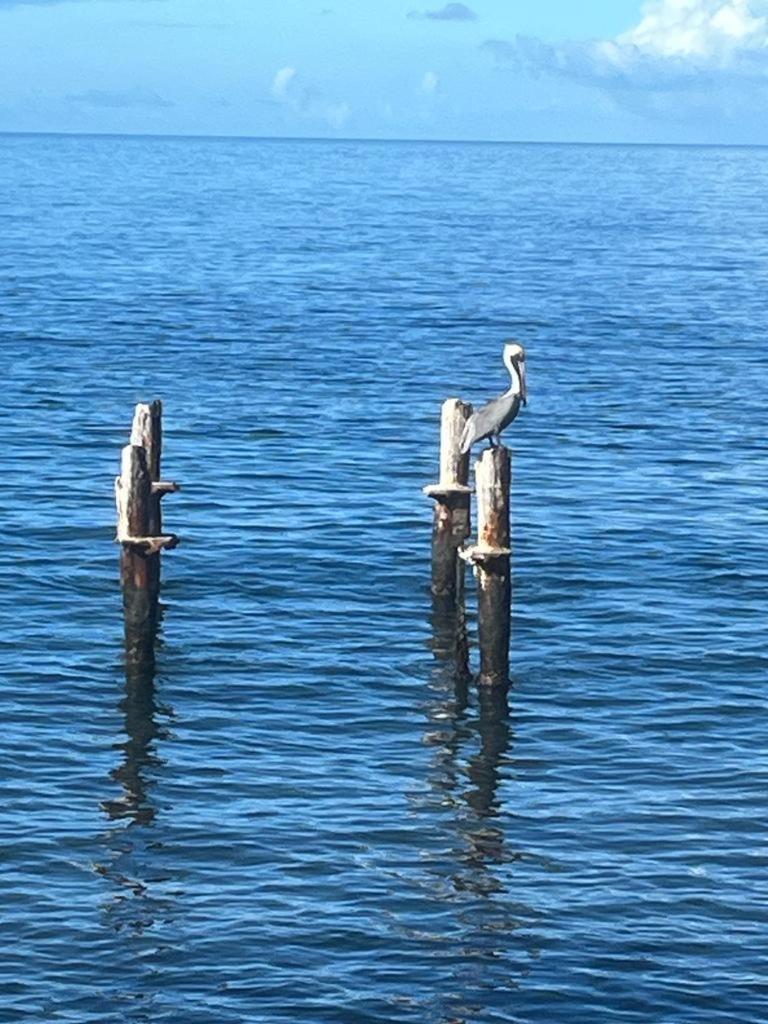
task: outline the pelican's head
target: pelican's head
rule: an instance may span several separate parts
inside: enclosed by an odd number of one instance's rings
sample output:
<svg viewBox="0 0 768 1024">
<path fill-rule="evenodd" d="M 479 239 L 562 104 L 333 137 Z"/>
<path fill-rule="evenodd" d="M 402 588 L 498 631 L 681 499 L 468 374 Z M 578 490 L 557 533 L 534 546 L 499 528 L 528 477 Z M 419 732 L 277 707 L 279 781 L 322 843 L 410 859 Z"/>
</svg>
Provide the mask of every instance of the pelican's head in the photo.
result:
<svg viewBox="0 0 768 1024">
<path fill-rule="evenodd" d="M 516 342 L 509 342 L 504 345 L 503 356 L 504 362 L 510 374 L 513 378 L 516 374 L 520 383 L 520 396 L 523 404 L 527 404 L 527 393 L 525 363 L 525 352 L 523 346 Z"/>
</svg>

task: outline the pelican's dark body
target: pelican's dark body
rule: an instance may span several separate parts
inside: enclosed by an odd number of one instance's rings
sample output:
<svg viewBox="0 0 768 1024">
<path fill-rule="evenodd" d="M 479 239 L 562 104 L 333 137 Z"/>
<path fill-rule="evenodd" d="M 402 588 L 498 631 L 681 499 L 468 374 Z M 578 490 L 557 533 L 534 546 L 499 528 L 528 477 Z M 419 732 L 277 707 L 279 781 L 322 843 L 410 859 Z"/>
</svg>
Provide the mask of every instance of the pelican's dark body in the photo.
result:
<svg viewBox="0 0 768 1024">
<path fill-rule="evenodd" d="M 517 416 L 521 405 L 527 402 L 525 366 L 525 352 L 521 345 L 515 342 L 510 342 L 504 345 L 503 360 L 510 376 L 510 387 L 507 392 L 483 406 L 471 415 L 465 426 L 461 439 L 461 453 L 465 455 L 476 441 L 489 439 L 494 447 L 494 440 L 499 443 L 499 435 Z"/>
<path fill-rule="evenodd" d="M 468 452 L 475 442 L 496 437 L 515 419 L 518 414 L 521 404 L 521 395 L 506 393 L 488 403 L 473 413 L 466 425 L 462 436 L 461 447 L 462 454 Z"/>
</svg>

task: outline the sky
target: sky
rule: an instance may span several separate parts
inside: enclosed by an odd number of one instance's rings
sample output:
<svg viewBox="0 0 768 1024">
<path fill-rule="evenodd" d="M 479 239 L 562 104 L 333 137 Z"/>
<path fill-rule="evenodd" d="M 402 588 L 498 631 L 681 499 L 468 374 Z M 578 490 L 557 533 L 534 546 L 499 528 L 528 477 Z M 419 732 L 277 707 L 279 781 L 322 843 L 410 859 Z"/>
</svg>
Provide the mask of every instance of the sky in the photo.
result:
<svg viewBox="0 0 768 1024">
<path fill-rule="evenodd" d="M 413 0 L 0 0 L 0 131 L 14 131 L 602 142 L 659 142 L 768 144 L 768 0 L 470 0 L 466 3 Z"/>
</svg>

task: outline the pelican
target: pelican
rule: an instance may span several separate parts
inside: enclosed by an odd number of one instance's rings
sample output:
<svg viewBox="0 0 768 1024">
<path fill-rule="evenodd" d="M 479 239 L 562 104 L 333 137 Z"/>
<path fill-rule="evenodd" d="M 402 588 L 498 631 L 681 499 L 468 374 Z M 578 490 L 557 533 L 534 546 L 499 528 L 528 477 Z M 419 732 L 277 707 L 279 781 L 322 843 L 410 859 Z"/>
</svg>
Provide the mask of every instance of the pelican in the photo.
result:
<svg viewBox="0 0 768 1024">
<path fill-rule="evenodd" d="M 480 408 L 471 415 L 464 428 L 461 440 L 461 454 L 468 453 L 475 442 L 488 438 L 492 448 L 501 443 L 498 435 L 517 417 L 521 404 L 527 404 L 527 396 L 525 366 L 525 353 L 523 347 L 514 341 L 504 345 L 503 359 L 511 379 L 511 385 L 508 391 Z"/>
</svg>

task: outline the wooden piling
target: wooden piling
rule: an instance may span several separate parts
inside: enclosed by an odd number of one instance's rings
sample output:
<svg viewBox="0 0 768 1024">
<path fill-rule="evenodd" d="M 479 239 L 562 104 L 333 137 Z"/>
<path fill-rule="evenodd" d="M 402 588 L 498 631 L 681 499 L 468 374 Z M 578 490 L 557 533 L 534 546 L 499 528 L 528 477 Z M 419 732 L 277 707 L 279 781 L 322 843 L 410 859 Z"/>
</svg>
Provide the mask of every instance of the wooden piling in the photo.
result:
<svg viewBox="0 0 768 1024">
<path fill-rule="evenodd" d="M 156 400 L 151 403 L 138 403 L 135 408 L 131 431 L 130 444 L 136 446 L 143 447 L 146 453 L 148 467 L 151 479 L 157 482 L 160 478 L 160 472 L 162 449 L 162 404 L 160 400 Z"/>
<path fill-rule="evenodd" d="M 137 445 L 127 445 L 122 449 L 121 472 L 115 484 L 118 515 L 117 539 L 121 544 L 121 582 L 123 586 L 143 590 L 150 590 L 150 577 L 147 544 L 149 536 L 149 507 L 151 495 L 151 483 L 145 449 Z"/>
<path fill-rule="evenodd" d="M 178 536 L 162 533 L 160 501 L 164 494 L 178 490 L 177 484 L 160 480 L 160 463 L 162 444 L 162 403 L 157 402 L 136 405 L 131 434 L 131 442 L 122 449 L 120 474 L 114 483 L 117 511 L 117 541 L 121 546 L 120 569 L 126 628 L 126 656 L 128 663 L 145 664 L 152 661 L 160 577 L 160 552 L 178 545 Z"/>
<path fill-rule="evenodd" d="M 452 397 L 443 403 L 441 415 L 440 456 L 440 478 L 438 483 L 424 488 L 424 493 L 435 499 L 432 541 L 432 591 L 434 595 L 454 597 L 460 592 L 463 579 L 463 565 L 458 558 L 458 552 L 471 530 L 470 509 L 471 489 L 468 485 L 469 456 L 460 454 L 460 441 L 464 426 L 472 413 L 472 406 Z"/>
<path fill-rule="evenodd" d="M 496 447 L 483 452 L 475 467 L 475 482 L 477 495 L 478 543 L 462 551 L 460 556 L 473 565 L 478 582 L 478 628 L 480 652 L 480 667 L 479 684 L 487 686 L 507 686 L 509 681 L 510 608 L 511 590 L 510 503 L 511 464 L 509 451 L 503 447 Z"/>
</svg>

